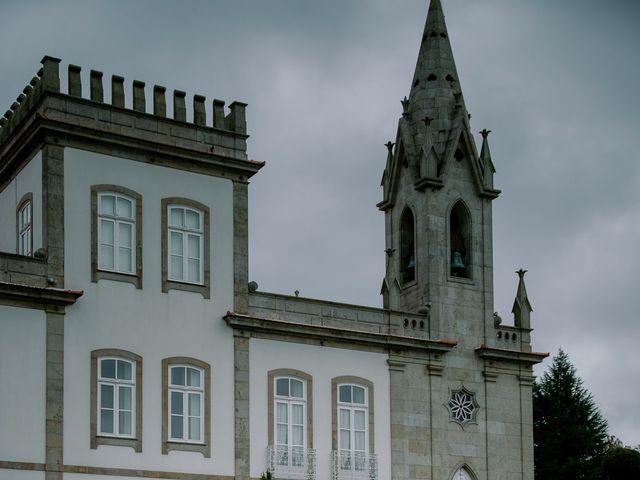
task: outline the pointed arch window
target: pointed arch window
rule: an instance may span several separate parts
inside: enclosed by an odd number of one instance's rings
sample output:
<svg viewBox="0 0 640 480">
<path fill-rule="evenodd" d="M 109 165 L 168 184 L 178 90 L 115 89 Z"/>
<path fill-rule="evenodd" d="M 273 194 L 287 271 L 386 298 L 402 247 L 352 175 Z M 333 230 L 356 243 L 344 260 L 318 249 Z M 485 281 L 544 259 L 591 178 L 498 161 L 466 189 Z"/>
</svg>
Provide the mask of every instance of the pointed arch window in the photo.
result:
<svg viewBox="0 0 640 480">
<path fill-rule="evenodd" d="M 452 479 L 453 480 L 474 480 L 474 478 L 466 467 L 463 467 L 458 470 L 455 473 Z"/>
<path fill-rule="evenodd" d="M 450 237 L 450 275 L 454 277 L 471 278 L 471 217 L 469 211 L 462 201 L 458 201 L 451 210 L 449 221 Z"/>
<path fill-rule="evenodd" d="M 399 267 L 401 284 L 406 284 L 415 281 L 416 277 L 415 233 L 415 223 L 413 214 L 410 208 L 406 207 L 403 212 L 400 221 L 400 263 Z"/>
</svg>

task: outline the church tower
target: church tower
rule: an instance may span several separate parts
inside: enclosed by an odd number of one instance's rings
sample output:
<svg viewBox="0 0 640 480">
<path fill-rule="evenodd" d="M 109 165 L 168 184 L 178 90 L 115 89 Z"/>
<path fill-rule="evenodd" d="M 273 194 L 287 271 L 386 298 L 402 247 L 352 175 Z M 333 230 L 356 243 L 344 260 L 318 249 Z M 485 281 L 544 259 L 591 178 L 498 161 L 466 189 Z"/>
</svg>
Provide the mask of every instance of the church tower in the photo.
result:
<svg viewBox="0 0 640 480">
<path fill-rule="evenodd" d="M 504 479 L 533 480 L 532 367 L 547 355 L 531 351 L 529 314 L 532 310 L 524 283 L 524 270 L 518 270 L 519 283 L 513 308 L 514 324 L 504 326 L 493 305 L 492 201 L 501 193 L 493 185 L 494 168 L 488 142 L 489 130 L 480 131 L 481 147 L 478 152 L 465 103 L 440 0 L 431 0 L 409 96 L 404 98 L 395 142 L 387 142 L 387 160 L 382 179 L 383 199 L 377 207 L 385 213 L 386 250 L 386 271 L 382 287 L 383 303 L 398 334 L 415 336 L 450 345 L 449 351 L 435 346 L 420 352 L 392 349 L 389 356 L 391 399 L 392 479 L 475 480 Z M 417 327 L 402 311 L 424 316 Z"/>
<path fill-rule="evenodd" d="M 492 258 L 492 201 L 501 193 L 492 186 L 494 169 L 489 152 L 487 129 L 482 132 L 483 145 L 479 155 L 473 137 L 440 1 L 433 0 L 430 5 L 410 94 L 402 100 L 403 113 L 400 119 L 395 144 L 388 142 L 388 158 L 382 181 L 384 197 L 378 206 L 385 214 L 386 238 L 386 274 L 383 286 L 385 308 L 407 311 L 430 310 L 430 337 L 452 338 L 464 330 L 474 338 L 485 336 L 485 327 L 493 323 Z M 461 321 L 469 323 L 463 327 Z"/>
</svg>

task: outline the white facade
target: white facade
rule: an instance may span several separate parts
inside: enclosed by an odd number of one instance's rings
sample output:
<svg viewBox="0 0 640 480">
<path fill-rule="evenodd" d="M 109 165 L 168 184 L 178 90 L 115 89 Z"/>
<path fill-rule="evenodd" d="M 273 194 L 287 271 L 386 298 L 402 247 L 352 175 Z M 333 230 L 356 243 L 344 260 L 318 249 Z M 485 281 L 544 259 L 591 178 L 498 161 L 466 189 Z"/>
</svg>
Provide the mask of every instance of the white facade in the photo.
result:
<svg viewBox="0 0 640 480">
<path fill-rule="evenodd" d="M 74 149 L 65 149 L 65 243 L 72 254 L 65 256 L 65 281 L 70 285 L 83 285 L 84 294 L 75 307 L 68 309 L 65 320 L 65 378 L 85 379 L 65 385 L 65 418 L 71 416 L 76 420 L 65 423 L 65 462 L 75 465 L 173 471 L 233 475 L 233 334 L 221 319 L 233 306 L 233 205 L 231 181 L 162 167 L 150 167 L 142 163 Z M 105 348 L 124 349 L 143 358 L 143 434 L 142 456 L 129 447 L 101 445 L 96 450 L 89 448 L 89 403 L 90 351 Z M 98 184 L 118 185 L 135 191 L 142 196 L 143 271 L 142 289 L 119 281 L 101 279 L 96 283 L 90 282 L 91 232 L 91 186 Z M 211 393 L 211 458 L 204 459 L 200 453 L 172 451 L 165 455 L 161 454 L 161 365 L 162 359 L 175 356 L 193 357 L 211 365 L 212 388 Z M 167 197 L 184 197 L 207 205 L 211 212 L 211 299 L 205 299 L 198 293 L 171 290 L 165 294 L 161 290 L 161 200 Z"/>
</svg>

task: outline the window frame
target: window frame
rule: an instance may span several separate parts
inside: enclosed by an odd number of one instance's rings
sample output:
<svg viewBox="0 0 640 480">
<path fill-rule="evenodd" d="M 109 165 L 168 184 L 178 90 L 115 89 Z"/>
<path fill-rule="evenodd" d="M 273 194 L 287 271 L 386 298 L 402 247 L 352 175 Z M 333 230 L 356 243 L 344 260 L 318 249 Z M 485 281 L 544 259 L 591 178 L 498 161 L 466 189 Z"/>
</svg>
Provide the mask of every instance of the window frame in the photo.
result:
<svg viewBox="0 0 640 480">
<path fill-rule="evenodd" d="M 107 184 L 91 185 L 91 281 L 96 283 L 101 279 L 105 279 L 133 283 L 138 289 L 142 288 L 142 244 L 142 196 L 134 191 L 121 186 Z M 99 267 L 99 249 L 101 216 L 99 212 L 99 203 L 100 195 L 110 194 L 126 198 L 134 203 L 132 211 L 132 221 L 133 225 L 132 232 L 133 237 L 131 246 L 132 252 L 132 272 L 123 272 L 116 269 L 107 269 Z M 114 247 L 114 266 L 117 265 L 117 255 Z M 116 223 L 118 218 L 113 218 Z"/>
<path fill-rule="evenodd" d="M 142 357 L 134 353 L 117 349 L 99 349 L 91 352 L 91 377 L 90 406 L 91 411 L 90 426 L 90 449 L 96 449 L 100 445 L 111 445 L 131 447 L 137 452 L 142 452 L 142 368 Z M 108 379 L 101 378 L 100 361 L 106 359 L 123 360 L 133 364 L 132 381 L 121 384 L 133 385 L 134 391 L 132 398 L 132 435 L 101 433 L 100 428 L 100 385 L 105 383 L 120 384 L 116 382 L 112 382 Z M 114 427 L 118 417 L 114 415 Z"/>
<path fill-rule="evenodd" d="M 332 385 L 332 450 L 339 453 L 340 449 L 339 432 L 340 432 L 339 415 L 340 408 L 339 395 L 339 387 L 343 385 L 351 385 L 365 388 L 365 398 L 368 417 L 365 422 L 367 429 L 365 435 L 366 455 L 370 455 L 375 454 L 375 429 L 374 420 L 375 416 L 374 403 L 374 384 L 370 381 L 360 377 L 354 376 L 342 376 L 331 379 Z M 352 453 L 356 450 L 351 449 Z"/>
<path fill-rule="evenodd" d="M 305 410 L 303 417 L 305 422 L 303 434 L 305 452 L 309 449 L 313 449 L 313 381 L 312 376 L 304 372 L 293 369 L 278 369 L 267 372 L 268 391 L 267 394 L 267 420 L 268 424 L 267 433 L 268 437 L 267 442 L 268 447 L 276 448 L 276 413 L 275 404 L 278 398 L 275 387 L 277 379 L 288 378 L 298 380 L 303 382 L 303 397 L 305 401 Z"/>
<path fill-rule="evenodd" d="M 29 256 L 33 256 L 33 193 L 28 191 L 21 199 L 16 208 L 16 251 L 18 255 Z M 29 209 L 29 220 L 24 227 L 22 224 L 22 211 L 28 207 Z M 21 250 L 23 245 L 22 238 L 25 233 L 28 233 L 28 254 Z"/>
<path fill-rule="evenodd" d="M 170 450 L 199 452 L 206 458 L 210 458 L 211 453 L 211 368 L 209 364 L 200 360 L 189 357 L 170 357 L 162 360 L 162 448 L 162 454 L 168 454 Z M 170 407 L 170 392 L 180 390 L 179 386 L 172 386 L 170 382 L 170 370 L 174 367 L 188 367 L 198 369 L 201 373 L 202 389 L 196 390 L 202 394 L 201 401 L 201 417 L 200 421 L 201 441 L 182 439 L 170 438 L 170 418 L 171 414 Z M 192 391 L 185 388 L 182 392 Z"/>
<path fill-rule="evenodd" d="M 201 203 L 190 199 L 179 197 L 168 197 L 161 200 L 161 219 L 162 237 L 161 244 L 162 288 L 162 292 L 166 293 L 170 290 L 179 290 L 200 293 L 204 298 L 209 299 L 211 294 L 210 279 L 210 208 Z M 170 243 L 169 239 L 170 231 L 173 227 L 169 227 L 169 209 L 173 207 L 183 208 L 199 212 L 201 216 L 201 223 L 202 227 L 200 247 L 201 250 L 200 265 L 201 282 L 191 282 L 187 280 L 177 280 L 169 278 L 169 249 Z M 184 230 L 174 229 L 175 231 L 192 232 L 189 230 Z"/>
</svg>

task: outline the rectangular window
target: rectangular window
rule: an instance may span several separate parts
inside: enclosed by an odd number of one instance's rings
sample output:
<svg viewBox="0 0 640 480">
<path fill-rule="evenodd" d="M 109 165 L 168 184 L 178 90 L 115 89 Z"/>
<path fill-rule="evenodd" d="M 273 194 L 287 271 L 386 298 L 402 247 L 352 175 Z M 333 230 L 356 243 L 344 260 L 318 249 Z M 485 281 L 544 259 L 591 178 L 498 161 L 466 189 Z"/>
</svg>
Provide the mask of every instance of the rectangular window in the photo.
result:
<svg viewBox="0 0 640 480">
<path fill-rule="evenodd" d="M 169 280 L 199 284 L 203 284 L 203 216 L 201 211 L 188 207 L 171 204 L 168 208 L 168 264 L 169 268 L 168 275 Z"/>
<path fill-rule="evenodd" d="M 98 393 L 98 435 L 132 438 L 135 438 L 135 404 L 136 395 L 135 372 L 136 366 L 135 362 L 117 358 L 98 358 L 98 383 L 97 387 Z"/>
<path fill-rule="evenodd" d="M 91 278 L 92 282 L 97 282 L 101 279 L 105 279 L 132 283 L 138 288 L 142 288 L 142 197 L 134 191 L 117 185 L 92 185 L 91 190 Z"/>
<path fill-rule="evenodd" d="M 117 349 L 100 349 L 91 352 L 91 386 L 90 399 L 91 403 L 90 434 L 90 447 L 95 450 L 100 445 L 110 445 L 130 447 L 137 452 L 142 452 L 142 357 L 131 352 Z"/>
<path fill-rule="evenodd" d="M 332 412 L 333 437 L 332 446 L 332 463 L 339 478 L 362 479 L 377 479 L 377 456 L 374 452 L 374 431 L 373 384 L 368 380 L 351 376 L 344 376 L 332 379 L 332 397 L 333 401 Z"/>
<path fill-rule="evenodd" d="M 98 269 L 129 274 L 134 274 L 135 258 L 135 200 L 116 193 L 102 192 L 98 194 Z"/>
<path fill-rule="evenodd" d="M 204 385 L 202 369 L 182 365 L 170 367 L 169 378 L 169 441 L 203 443 L 204 419 L 203 411 L 204 399 Z"/>
<path fill-rule="evenodd" d="M 209 255 L 210 247 L 209 208 L 205 205 L 187 198 L 169 197 L 161 200 L 162 245 L 162 291 L 179 290 L 199 293 L 205 298 L 210 298 L 210 264 Z"/>
<path fill-rule="evenodd" d="M 18 254 L 27 256 L 31 256 L 33 253 L 33 233 L 32 210 L 32 194 L 30 193 L 24 196 L 19 206 L 17 212 L 17 236 Z"/>
<path fill-rule="evenodd" d="M 276 450 L 276 464 L 282 466 L 303 467 L 306 444 L 306 402 L 304 381 L 288 377 L 274 378 L 275 386 L 274 409 L 275 434 L 274 443 Z"/>
</svg>

